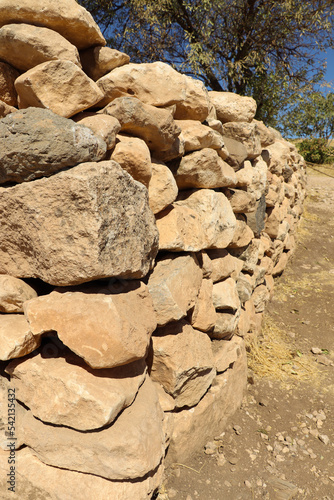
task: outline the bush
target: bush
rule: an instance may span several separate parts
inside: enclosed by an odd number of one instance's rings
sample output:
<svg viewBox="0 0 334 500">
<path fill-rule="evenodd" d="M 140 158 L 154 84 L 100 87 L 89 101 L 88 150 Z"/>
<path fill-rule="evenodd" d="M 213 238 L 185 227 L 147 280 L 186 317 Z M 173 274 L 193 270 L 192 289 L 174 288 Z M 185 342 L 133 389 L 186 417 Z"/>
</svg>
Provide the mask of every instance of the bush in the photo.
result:
<svg viewBox="0 0 334 500">
<path fill-rule="evenodd" d="M 305 139 L 298 143 L 297 145 L 299 152 L 304 158 L 307 162 L 321 164 L 333 162 L 334 158 L 334 148 L 329 145 L 327 139 L 315 138 L 310 139 Z"/>
</svg>

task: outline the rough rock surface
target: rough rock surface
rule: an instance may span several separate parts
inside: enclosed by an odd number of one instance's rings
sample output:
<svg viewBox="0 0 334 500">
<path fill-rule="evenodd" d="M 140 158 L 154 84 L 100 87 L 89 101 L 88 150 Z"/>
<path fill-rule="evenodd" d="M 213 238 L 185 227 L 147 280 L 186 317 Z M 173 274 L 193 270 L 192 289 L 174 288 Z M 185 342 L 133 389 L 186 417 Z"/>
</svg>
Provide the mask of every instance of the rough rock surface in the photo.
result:
<svg viewBox="0 0 334 500">
<path fill-rule="evenodd" d="M 189 194 L 186 190 L 183 201 L 176 202 L 180 206 L 185 206 L 190 208 L 199 214 L 201 224 L 205 234 L 206 245 L 202 248 L 226 248 L 232 240 L 236 226 L 236 220 L 230 204 L 224 194 L 207 189 L 201 189 Z"/>
<path fill-rule="evenodd" d="M 52 0 L 22 0 L 18 3 L 15 3 L 11 0 L 2 0 L 0 6 L 0 26 L 12 23 L 24 23 L 34 25 L 47 27 L 59 33 L 80 49 L 87 48 L 94 45 L 105 45 L 106 43 L 99 28 L 88 11 L 81 6 L 74 0 L 58 0 L 55 2 Z"/>
<path fill-rule="evenodd" d="M 27 300 L 37 297 L 36 291 L 29 285 L 22 280 L 8 275 L 0 275 L 0 313 L 23 313 L 23 303 Z"/>
<path fill-rule="evenodd" d="M 250 122 L 255 116 L 257 105 L 255 100 L 250 97 L 241 96 L 237 94 L 229 92 L 223 92 L 209 91 L 209 98 L 215 107 L 218 119 L 223 123 L 230 122 Z"/>
<path fill-rule="evenodd" d="M 16 484 L 15 494 L 20 498 L 30 498 L 48 500 L 82 500 L 86 498 L 97 500 L 111 499 L 116 500 L 127 500 L 131 499 L 150 500 L 153 493 L 162 482 L 163 470 L 162 466 L 142 480 L 136 481 L 113 481 L 105 479 L 96 475 L 88 474 L 46 465 L 35 456 L 28 447 L 15 452 L 20 465 L 20 479 Z M 12 500 L 13 493 L 7 490 L 8 452 L 1 452 L 0 457 L 0 468 L 1 472 L 0 489 L 3 493 L 2 500 Z"/>
<path fill-rule="evenodd" d="M 236 175 L 232 167 L 223 161 L 215 150 L 210 148 L 205 148 L 198 151 L 196 151 L 185 156 L 181 159 L 180 163 L 174 173 L 177 184 L 179 189 L 196 188 L 216 188 L 235 185 L 237 181 Z"/>
<path fill-rule="evenodd" d="M 118 293 L 96 287 L 90 288 L 85 287 L 73 292 L 56 292 L 27 301 L 24 305 L 25 314 L 30 324 L 31 331 L 36 334 L 52 331 L 56 331 L 60 340 L 74 352 L 81 357 L 93 368 L 110 368 L 128 363 L 145 357 L 151 335 L 157 325 L 151 297 L 145 284 L 137 281 L 133 281 L 123 285 Z M 117 286 L 113 291 L 118 291 Z"/>
<path fill-rule="evenodd" d="M 9 106 L 17 106 L 17 94 L 14 83 L 16 79 L 19 75 L 19 72 L 15 70 L 12 66 L 4 62 L 0 62 L 0 99 Z"/>
<path fill-rule="evenodd" d="M 159 233 L 159 250 L 196 252 L 205 248 L 207 243 L 200 218 L 196 211 L 186 206 L 181 206 L 175 203 L 158 214 L 156 222 Z"/>
<path fill-rule="evenodd" d="M 25 110 L 20 110 L 2 119 L 0 123 L 0 139 L 2 143 L 2 148 L 0 154 L 0 183 L 11 181 L 17 182 L 30 181 L 39 177 L 47 176 L 64 168 L 74 166 L 87 161 L 98 161 L 104 157 L 106 150 L 106 145 L 102 138 L 96 135 L 88 128 L 81 125 L 77 125 L 71 121 L 57 115 L 49 110 L 37 108 L 29 108 Z"/>
<path fill-rule="evenodd" d="M 136 180 L 148 187 L 152 175 L 151 158 L 150 152 L 148 147 L 142 139 L 134 137 L 130 137 L 122 135 L 118 135 L 116 145 L 110 158 L 115 161 Z M 110 115 L 101 115 L 107 117 Z"/>
<path fill-rule="evenodd" d="M 204 333 L 194 329 L 186 321 L 182 321 L 176 324 L 169 325 L 159 330 L 159 336 L 152 337 L 153 353 L 153 362 L 151 372 L 151 376 L 153 380 L 160 383 L 164 388 L 166 392 L 174 397 L 176 407 L 181 408 L 185 406 L 190 407 L 195 406 L 207 390 L 216 374 L 214 367 L 210 338 Z"/>
<path fill-rule="evenodd" d="M 38 107 L 47 108 L 64 117 L 70 117 L 97 104 L 103 95 L 94 81 L 89 78 L 77 65 L 70 61 L 57 60 L 42 63 L 27 71 L 18 77 L 15 82 L 15 86 L 18 96 L 18 102 L 19 108 L 27 108 L 33 106 Z"/>
<path fill-rule="evenodd" d="M 21 71 L 27 71 L 33 67 L 50 60 L 55 60 L 59 59 L 68 60 L 81 67 L 79 55 L 77 48 L 56 32 L 50 29 L 21 23 L 23 24 L 9 24 L 0 28 L 0 58 Z"/>
<path fill-rule="evenodd" d="M 228 420 L 234 413 L 241 404 L 247 384 L 247 362 L 245 348 L 240 348 L 241 352 L 232 369 L 228 369 L 223 373 L 216 377 L 211 387 L 195 408 L 186 409 L 174 414 L 174 428 L 167 457 L 168 463 L 178 462 L 179 463 L 185 463 L 198 449 L 202 449 L 206 443 L 212 436 L 219 435 L 221 429 L 225 427 Z"/>
<path fill-rule="evenodd" d="M 148 281 L 148 287 L 153 300 L 154 307 L 157 317 L 158 326 L 163 326 L 171 321 L 175 321 L 183 318 L 194 305 L 201 285 L 202 277 L 202 272 L 195 257 L 190 254 L 177 256 L 172 255 L 168 255 L 157 263 Z"/>
<path fill-rule="evenodd" d="M 210 105 L 208 93 L 202 81 L 193 78 L 189 76 L 185 76 L 186 84 L 186 98 L 182 102 L 176 103 L 176 109 L 173 117 L 178 120 L 197 120 L 202 122 L 208 117 Z"/>
<path fill-rule="evenodd" d="M 41 354 L 24 360 L 13 361 L 6 367 L 6 371 L 11 377 L 11 387 L 15 388 L 19 400 L 32 411 L 33 415 L 44 422 L 71 427 L 78 430 L 91 430 L 100 428 L 113 422 L 121 411 L 132 403 L 140 386 L 144 381 L 146 373 L 146 366 L 143 360 L 112 369 L 104 369 L 97 371 L 88 368 L 82 360 L 68 352 L 65 357 L 43 358 Z"/>
<path fill-rule="evenodd" d="M 186 81 L 184 76 L 165 63 L 160 62 L 136 64 L 131 63 L 115 69 L 100 79 L 97 83 L 104 95 L 100 105 L 105 106 L 116 98 L 128 95 L 136 97 L 144 103 L 159 107 L 166 107 L 182 101 L 186 98 Z"/>
<path fill-rule="evenodd" d="M 66 171 L 55 174 L 51 177 L 20 184 L 10 188 L 0 188 L 0 239 L 2 247 L 0 253 L 0 273 L 21 277 L 38 277 L 51 284 L 63 286 L 77 284 L 104 277 L 119 276 L 130 278 L 138 278 L 146 275 L 151 267 L 158 248 L 158 233 L 153 215 L 148 205 L 148 196 L 146 188 L 132 179 L 118 164 L 112 161 L 96 163 L 85 163 Z"/>
<path fill-rule="evenodd" d="M 0 314 L 0 360 L 4 361 L 7 360 L 24 356 L 35 350 L 40 344 L 40 335 L 33 335 L 29 324 L 24 316 L 20 314 L 10 314 L 6 315 Z"/>
<path fill-rule="evenodd" d="M 170 148 L 180 133 L 180 130 L 175 123 L 169 110 L 159 109 L 151 105 L 142 103 L 139 99 L 132 97 L 121 97 L 114 100 L 103 109 L 103 112 L 117 118 L 121 124 L 123 132 L 140 137 L 146 142 L 151 151 L 165 151 Z"/>
<path fill-rule="evenodd" d="M 189 152 L 199 150 L 206 148 L 221 149 L 224 145 L 223 136 L 222 138 L 221 134 L 214 130 L 210 127 L 206 125 L 201 124 L 201 122 L 194 120 L 176 120 L 176 124 L 181 128 L 182 137 L 184 141 L 185 152 Z"/>
<path fill-rule="evenodd" d="M 150 207 L 154 214 L 161 212 L 166 207 L 174 202 L 177 196 L 178 192 L 177 184 L 171 171 L 165 164 L 154 159 L 151 164 L 152 170 L 152 176 L 150 180 L 148 188 L 149 196 L 149 201 Z"/>
<path fill-rule="evenodd" d="M 80 52 L 80 57 L 83 69 L 89 77 L 96 81 L 109 72 L 118 67 L 122 66 L 130 62 L 130 57 L 126 54 L 110 47 L 105 47 L 97 46 Z"/>
<path fill-rule="evenodd" d="M 217 316 L 213 302 L 212 296 L 213 288 L 213 283 L 211 279 L 203 279 L 197 300 L 193 311 L 191 315 L 191 323 L 193 328 L 206 332 L 213 328 L 217 320 Z"/>
<path fill-rule="evenodd" d="M 110 479 L 124 480 L 144 478 L 148 474 L 155 470 L 159 465 L 165 450 L 163 427 L 163 415 L 153 383 L 148 376 L 140 389 L 135 400 L 131 406 L 125 409 L 113 424 L 101 430 L 85 433 L 64 427 L 57 427 L 46 425 L 34 418 L 30 411 L 26 413 L 20 424 L 24 432 L 25 442 L 38 458 L 46 464 L 71 470 L 78 471 Z"/>
<path fill-rule="evenodd" d="M 116 143 L 116 137 L 121 128 L 121 126 L 117 119 L 113 117 L 108 115 L 91 112 L 82 112 L 72 117 L 75 122 L 84 125 L 92 130 L 96 134 L 102 137 L 105 142 L 107 146 L 107 150 L 113 149 Z"/>
</svg>

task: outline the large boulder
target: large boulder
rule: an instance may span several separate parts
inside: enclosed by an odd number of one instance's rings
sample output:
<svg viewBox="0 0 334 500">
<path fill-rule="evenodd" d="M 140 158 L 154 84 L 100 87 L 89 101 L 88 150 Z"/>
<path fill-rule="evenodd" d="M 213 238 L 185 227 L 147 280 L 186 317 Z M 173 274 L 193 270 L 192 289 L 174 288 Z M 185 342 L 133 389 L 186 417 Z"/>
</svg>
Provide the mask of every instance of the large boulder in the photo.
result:
<svg viewBox="0 0 334 500">
<path fill-rule="evenodd" d="M 18 94 L 18 102 L 19 108 L 27 108 L 33 106 L 38 107 L 47 108 L 64 117 L 70 117 L 97 104 L 103 95 L 94 81 L 89 78 L 77 65 L 70 61 L 66 60 L 56 60 L 42 63 L 19 76 L 15 82 L 15 87 Z"/>
<path fill-rule="evenodd" d="M 236 226 L 236 219 L 229 202 L 225 195 L 222 193 L 207 189 L 201 189 L 190 193 L 185 191 L 183 200 L 175 203 L 180 206 L 185 206 L 197 212 L 205 235 L 205 246 L 202 248 L 226 248 L 232 240 Z"/>
<path fill-rule="evenodd" d="M 60 340 L 74 352 L 81 357 L 93 368 L 111 368 L 129 363 L 145 357 L 151 336 L 157 324 L 152 301 L 147 286 L 135 280 L 124 285 L 118 294 L 118 287 L 104 290 L 98 287 L 88 288 L 84 287 L 72 292 L 56 292 L 27 301 L 24 305 L 25 315 L 29 322 L 31 331 L 35 334 L 39 334 L 50 331 L 56 331 Z"/>
<path fill-rule="evenodd" d="M 124 410 L 112 425 L 96 431 L 82 432 L 65 427 L 47 425 L 33 417 L 32 412 L 27 411 L 20 421 L 25 442 L 38 458 L 46 464 L 65 469 L 87 473 L 113 480 L 126 480 L 133 479 L 138 480 L 153 472 L 159 465 L 165 452 L 165 441 L 163 429 L 163 414 L 153 382 L 147 377 L 132 405 Z"/>
<path fill-rule="evenodd" d="M 219 119 L 222 123 L 231 122 L 251 122 L 255 115 L 257 106 L 254 98 L 242 96 L 231 92 L 224 92 L 210 91 L 209 96 L 210 100 L 213 104 L 216 110 L 218 121 Z"/>
<path fill-rule="evenodd" d="M 146 275 L 150 269 L 158 249 L 158 232 L 153 215 L 149 207 L 147 189 L 135 181 L 114 160 L 95 163 L 84 163 L 66 171 L 57 173 L 51 177 L 41 179 L 7 188 L 0 188 L 0 273 L 12 275 L 16 277 L 38 277 L 51 284 L 63 286 L 77 284 L 105 277 L 118 276 L 129 278 L 138 278 Z"/>
<path fill-rule="evenodd" d="M 195 257 L 191 255 L 185 255 L 175 256 L 168 255 L 157 263 L 148 281 L 148 287 L 153 300 L 154 307 L 157 317 L 158 326 L 163 326 L 170 322 L 184 318 L 189 310 L 194 306 L 201 286 L 202 278 L 202 272 Z"/>
<path fill-rule="evenodd" d="M 81 67 L 78 50 L 75 46 L 58 33 L 48 28 L 34 26 L 21 23 L 23 24 L 11 24 L 3 26 L 0 30 L 0 58 L 21 71 L 25 71 L 46 61 L 59 59 L 68 60 Z"/>
<path fill-rule="evenodd" d="M 96 81 L 106 74 L 114 69 L 130 62 L 130 58 L 128 55 L 109 47 L 96 46 L 80 52 L 80 57 L 83 69 L 89 77 Z"/>
<path fill-rule="evenodd" d="M 193 152 L 183 157 L 174 172 L 176 181 L 179 189 L 196 188 L 216 188 L 230 186 L 234 186 L 237 181 L 236 175 L 232 167 L 223 161 L 215 150 L 210 148 L 206 148 Z"/>
<path fill-rule="evenodd" d="M 181 128 L 182 137 L 184 142 L 185 152 L 196 151 L 205 148 L 221 149 L 224 145 L 223 137 L 220 133 L 214 130 L 210 127 L 206 125 L 201 124 L 201 122 L 194 120 L 176 120 L 176 124 Z"/>
<path fill-rule="evenodd" d="M 100 105 L 105 106 L 116 98 L 129 95 L 136 97 L 144 103 L 159 107 L 169 106 L 182 101 L 186 98 L 186 81 L 184 76 L 165 63 L 161 62 L 135 64 L 131 63 L 115 69 L 100 79 L 97 83 L 104 95 Z"/>
<path fill-rule="evenodd" d="M 159 249 L 173 251 L 186 251 L 195 252 L 206 248 L 206 240 L 201 221 L 199 216 L 196 211 L 186 206 L 181 206 L 176 203 L 174 203 L 158 214 L 156 221 L 159 234 Z"/>
<path fill-rule="evenodd" d="M 0 184 L 11 181 L 17 182 L 30 181 L 37 178 L 49 175 L 65 168 L 74 166 L 84 162 L 101 160 L 104 156 L 106 151 L 106 145 L 100 136 L 95 135 L 88 127 L 77 125 L 71 121 L 57 115 L 49 110 L 37 108 L 29 108 L 11 114 L 0 121 L 0 140 L 2 144 L 0 155 Z"/>
<path fill-rule="evenodd" d="M 31 410 L 34 416 L 47 423 L 66 426 L 79 430 L 91 430 L 100 428 L 113 422 L 121 411 L 132 403 L 146 375 L 146 366 L 144 360 L 139 361 L 115 368 L 96 371 L 88 368 L 82 360 L 69 352 L 65 357 L 44 357 L 40 354 L 26 359 L 13 361 L 6 367 L 6 371 L 11 377 L 11 385 L 19 396 L 20 401 Z"/>
<path fill-rule="evenodd" d="M 168 325 L 159 331 L 159 336 L 152 337 L 153 353 L 153 362 L 151 372 L 151 378 L 162 385 L 167 393 L 173 396 L 177 408 L 181 408 L 185 406 L 190 407 L 195 406 L 205 393 L 211 384 L 216 374 L 211 346 L 211 342 L 208 336 L 204 333 L 194 329 L 184 321 L 179 322 L 179 323 Z"/>
<path fill-rule="evenodd" d="M 9 0 L 2 0 L 0 6 L 0 26 L 13 23 L 24 23 L 32 25 L 47 27 L 59 33 L 77 47 L 81 49 L 96 45 L 105 45 L 106 42 L 98 26 L 93 19 L 90 13 L 81 6 L 74 0 L 58 0 L 55 2 L 52 0 L 20 0 L 19 4 Z"/>
<path fill-rule="evenodd" d="M 196 120 L 203 122 L 208 117 L 210 105 L 207 89 L 205 87 L 202 81 L 193 78 L 189 76 L 184 76 L 186 83 L 186 96 L 183 101 L 176 103 L 176 110 L 174 116 L 175 119 L 180 120 Z"/>
<path fill-rule="evenodd" d="M 174 121 L 170 111 L 163 109 L 159 109 L 151 105 L 142 103 L 140 100 L 134 97 L 121 97 L 114 100 L 103 109 L 103 113 L 109 114 L 117 118 L 122 126 L 121 130 L 126 133 L 137 136 L 145 141 L 150 149 L 154 151 L 167 151 L 174 143 L 181 131 Z"/>
<path fill-rule="evenodd" d="M 143 500 L 150 500 L 154 492 L 160 485 L 162 481 L 163 469 L 162 465 L 154 472 L 141 480 L 133 481 L 114 481 L 90 474 L 49 466 L 39 460 L 29 448 L 24 448 L 16 451 L 16 457 L 20 464 L 20 479 L 16 484 L 15 495 L 19 498 L 31 498 L 47 500 L 81 500 L 85 498 L 94 498 L 94 500 L 103 500 L 107 499 L 120 500 L 138 499 Z M 3 500 L 11 500 L 13 494 L 10 490 L 6 493 L 8 486 L 7 482 L 8 464 L 8 452 L 0 452 L 0 489 L 3 494 Z"/>
</svg>

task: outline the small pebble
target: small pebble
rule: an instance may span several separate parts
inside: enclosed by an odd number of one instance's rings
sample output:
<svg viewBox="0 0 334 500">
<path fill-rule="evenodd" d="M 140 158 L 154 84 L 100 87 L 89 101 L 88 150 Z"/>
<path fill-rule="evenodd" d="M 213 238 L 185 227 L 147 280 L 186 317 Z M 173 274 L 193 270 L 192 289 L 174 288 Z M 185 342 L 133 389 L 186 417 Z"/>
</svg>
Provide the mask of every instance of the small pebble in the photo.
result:
<svg viewBox="0 0 334 500">
<path fill-rule="evenodd" d="M 250 481 L 246 480 L 245 479 L 245 483 L 244 481 L 246 487 L 250 489 L 251 487 L 252 489 L 252 485 Z"/>
<path fill-rule="evenodd" d="M 330 441 L 328 436 L 326 435 L 321 435 L 319 434 L 318 438 L 320 438 L 318 439 L 326 445 L 329 444 L 329 440 Z"/>
</svg>

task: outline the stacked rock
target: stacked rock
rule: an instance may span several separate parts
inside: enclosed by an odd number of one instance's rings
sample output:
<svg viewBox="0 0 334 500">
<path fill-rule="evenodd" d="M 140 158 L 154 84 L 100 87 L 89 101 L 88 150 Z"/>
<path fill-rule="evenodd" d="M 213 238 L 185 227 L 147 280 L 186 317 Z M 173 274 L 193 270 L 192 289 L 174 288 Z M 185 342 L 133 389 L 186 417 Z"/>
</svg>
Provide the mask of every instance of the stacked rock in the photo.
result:
<svg viewBox="0 0 334 500">
<path fill-rule="evenodd" d="M 149 499 L 162 482 L 164 459 L 184 461 L 223 427 L 242 401 L 247 377 L 245 337 L 258 333 L 264 309 L 273 289 L 273 277 L 282 272 L 295 245 L 293 234 L 301 214 L 305 188 L 305 163 L 292 144 L 254 118 L 257 106 L 253 99 L 225 92 L 208 92 L 201 82 L 180 74 L 165 63 L 133 64 L 125 54 L 105 46 L 105 40 L 90 14 L 73 0 L 25 0 L 18 5 L 12 0 L 2 0 L 0 7 L 0 277 L 0 346 L 2 402 L 6 409 L 9 391 L 16 396 L 15 413 L 16 492 L 24 499 L 31 495 L 59 499 Z M 8 467 L 9 418 L 4 410 L 0 460 L 2 498 L 9 498 Z"/>
</svg>

